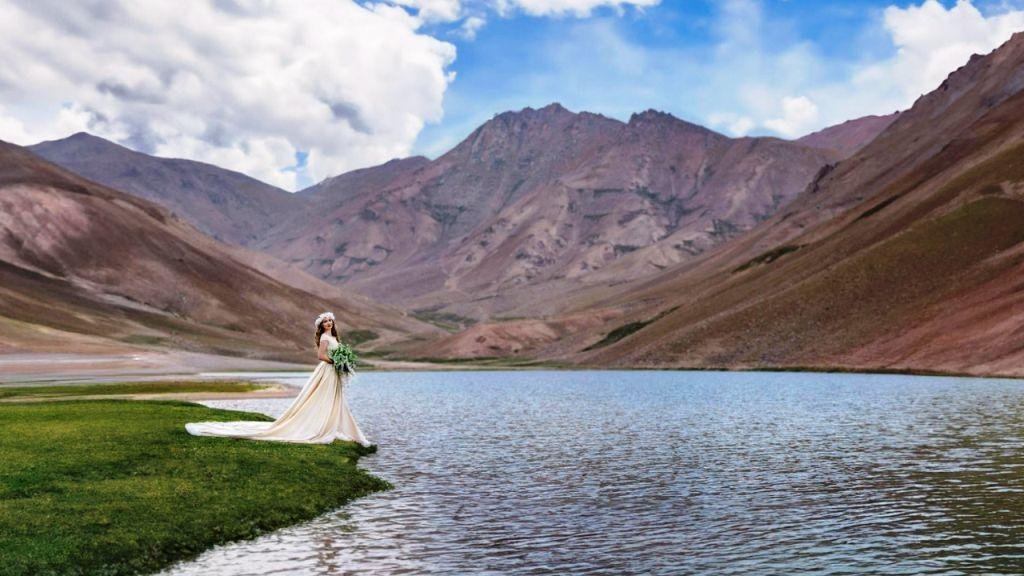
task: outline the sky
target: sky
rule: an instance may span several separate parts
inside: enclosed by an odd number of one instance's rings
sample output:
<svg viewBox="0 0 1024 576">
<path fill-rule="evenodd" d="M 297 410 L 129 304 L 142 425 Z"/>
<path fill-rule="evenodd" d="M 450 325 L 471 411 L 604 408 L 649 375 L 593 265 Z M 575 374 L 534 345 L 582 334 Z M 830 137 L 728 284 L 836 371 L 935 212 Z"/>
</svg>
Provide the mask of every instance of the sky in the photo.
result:
<svg viewBox="0 0 1024 576">
<path fill-rule="evenodd" d="M 632 113 L 654 108 L 732 136 L 767 135 L 792 138 L 856 117 L 905 109 L 975 53 L 987 53 L 1024 28 L 1024 0 L 846 0 L 334 0 L 83 0 L 71 3 L 52 0 L 6 0 L 0 4 L 0 140 L 26 145 L 86 131 L 153 155 L 196 159 L 239 171 L 291 191 L 340 173 L 414 154 L 438 157 L 495 114 L 558 102 L 573 111 L 590 111 L 626 121 Z"/>
</svg>

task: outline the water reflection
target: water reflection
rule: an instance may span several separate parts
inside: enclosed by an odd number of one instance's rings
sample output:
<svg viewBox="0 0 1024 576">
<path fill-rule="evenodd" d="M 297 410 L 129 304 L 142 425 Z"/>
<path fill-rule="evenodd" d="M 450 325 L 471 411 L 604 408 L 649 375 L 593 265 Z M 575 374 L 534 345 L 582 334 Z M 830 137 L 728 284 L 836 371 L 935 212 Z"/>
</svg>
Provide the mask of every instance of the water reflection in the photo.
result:
<svg viewBox="0 0 1024 576">
<path fill-rule="evenodd" d="M 352 574 L 365 573 L 622 574 L 626 573 L 823 574 L 1021 573 L 1024 569 L 1024 510 L 1021 441 L 1024 436 L 1024 389 L 1018 381 L 815 374 L 642 372 L 471 372 L 463 373 L 365 373 L 350 388 L 350 403 L 365 432 L 381 449 L 362 466 L 392 482 L 397 489 L 365 498 L 314 521 L 255 540 L 222 547 L 170 570 L 168 574 Z M 278 414 L 288 403 L 281 400 L 212 401 L 207 404 Z"/>
</svg>

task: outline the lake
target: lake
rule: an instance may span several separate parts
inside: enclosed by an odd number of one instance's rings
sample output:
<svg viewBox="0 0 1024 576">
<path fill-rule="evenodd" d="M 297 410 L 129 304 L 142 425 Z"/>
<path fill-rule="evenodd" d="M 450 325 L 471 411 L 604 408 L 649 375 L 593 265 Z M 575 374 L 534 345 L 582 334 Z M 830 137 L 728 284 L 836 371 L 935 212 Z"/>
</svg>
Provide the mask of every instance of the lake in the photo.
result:
<svg viewBox="0 0 1024 576">
<path fill-rule="evenodd" d="M 252 540 L 220 547 L 164 572 L 168 575 L 342 574 L 909 574 L 1022 573 L 1024 562 L 1024 382 L 1011 380 L 840 374 L 647 371 L 498 371 L 470 372 L 360 373 L 347 393 L 359 425 L 380 451 L 360 461 L 362 467 L 392 482 L 396 489 L 363 498 L 314 520 Z M 211 406 L 281 414 L 289 399 L 202 402 Z M 273 378 L 302 386 L 307 374 L 275 374 Z"/>
</svg>

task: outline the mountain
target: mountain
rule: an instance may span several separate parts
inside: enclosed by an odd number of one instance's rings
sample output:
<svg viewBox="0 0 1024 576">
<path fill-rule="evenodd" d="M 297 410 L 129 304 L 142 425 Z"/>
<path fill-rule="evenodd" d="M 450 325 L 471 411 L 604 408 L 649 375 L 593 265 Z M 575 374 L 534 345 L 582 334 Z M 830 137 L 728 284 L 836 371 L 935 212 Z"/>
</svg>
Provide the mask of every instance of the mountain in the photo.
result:
<svg viewBox="0 0 1024 576">
<path fill-rule="evenodd" d="M 297 193 L 298 197 L 318 199 L 327 199 L 333 202 L 345 201 L 353 195 L 387 189 L 391 182 L 407 177 L 430 164 L 430 160 L 422 156 L 415 156 L 406 158 L 395 159 L 376 166 L 351 171 L 338 176 L 327 178 L 318 184 L 305 189 Z"/>
<path fill-rule="evenodd" d="M 739 368 L 817 367 L 883 370 L 931 370 L 980 374 L 1024 375 L 1024 196 L 1024 33 L 1019 33 L 991 54 L 974 56 L 933 91 L 921 97 L 869 144 L 831 169 L 824 170 L 798 199 L 745 235 L 694 260 L 668 269 L 655 277 L 621 285 L 618 292 L 587 301 L 535 326 L 519 326 L 517 334 L 502 324 L 480 325 L 432 346 L 433 355 L 491 356 L 515 353 L 603 366 L 712 367 Z"/>
<path fill-rule="evenodd" d="M 344 331 L 378 345 L 414 337 L 426 337 L 437 331 L 391 309 L 323 288 L 315 294 L 277 280 L 240 261 L 241 249 L 231 248 L 209 238 L 158 205 L 90 181 L 46 161 L 23 148 L 0 142 L 0 323 L 5 327 L 4 348 L 17 348 L 18 333 L 28 338 L 50 329 L 104 338 L 114 343 L 156 346 L 241 356 L 309 361 L 312 343 L 311 318 L 324 309 L 334 310 Z M 72 348 L 70 341 L 53 342 L 54 349 Z"/>
<path fill-rule="evenodd" d="M 605 281 L 599 271 L 620 260 L 630 262 L 630 275 L 647 275 L 694 257 L 756 225 L 793 199 L 838 153 L 772 138 L 731 138 L 652 109 L 623 122 L 587 112 L 574 113 L 555 103 L 545 107 L 498 114 L 437 160 L 412 158 L 338 176 L 298 194 L 310 201 L 251 246 L 274 255 L 328 281 L 415 311 L 422 317 L 457 324 L 498 315 L 536 315 L 541 302 L 592 280 Z"/>
<path fill-rule="evenodd" d="M 254 240 L 259 232 L 268 228 L 285 213 L 297 207 L 300 203 L 292 194 L 239 173 L 195 161 L 155 157 L 135 151 L 86 133 L 78 133 L 67 138 L 40 143 L 29 147 L 31 151 L 48 160 L 92 181 L 153 201 L 171 210 L 210 236 L 237 245 L 243 245 Z"/>
<path fill-rule="evenodd" d="M 898 117 L 899 112 L 881 116 L 872 115 L 850 120 L 801 137 L 796 142 L 816 148 L 829 149 L 836 151 L 841 159 L 848 158 L 872 141 Z"/>
</svg>

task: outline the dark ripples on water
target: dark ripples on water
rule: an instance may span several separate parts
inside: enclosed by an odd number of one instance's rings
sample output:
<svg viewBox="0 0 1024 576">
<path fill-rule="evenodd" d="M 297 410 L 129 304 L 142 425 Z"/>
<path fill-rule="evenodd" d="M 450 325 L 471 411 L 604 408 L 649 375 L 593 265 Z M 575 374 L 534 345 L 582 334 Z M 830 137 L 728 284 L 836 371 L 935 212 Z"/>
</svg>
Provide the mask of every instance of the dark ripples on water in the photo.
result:
<svg viewBox="0 0 1024 576">
<path fill-rule="evenodd" d="M 168 574 L 629 574 L 943 574 L 1024 572 L 1024 387 L 1019 381 L 855 375 L 679 372 L 530 372 L 361 373 L 350 392 L 350 406 L 380 453 L 360 461 L 366 469 L 395 483 L 396 490 L 369 496 L 313 521 L 257 539 L 211 550 L 193 562 L 176 565 Z M 279 414 L 288 400 L 248 400 L 207 404 Z"/>
</svg>

